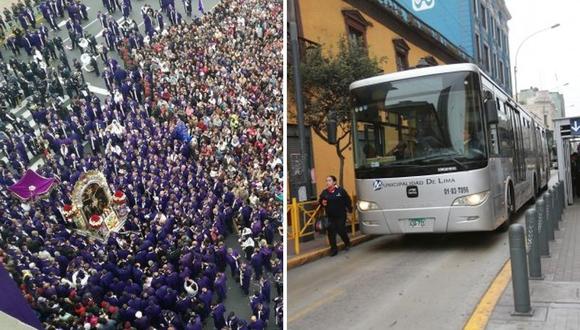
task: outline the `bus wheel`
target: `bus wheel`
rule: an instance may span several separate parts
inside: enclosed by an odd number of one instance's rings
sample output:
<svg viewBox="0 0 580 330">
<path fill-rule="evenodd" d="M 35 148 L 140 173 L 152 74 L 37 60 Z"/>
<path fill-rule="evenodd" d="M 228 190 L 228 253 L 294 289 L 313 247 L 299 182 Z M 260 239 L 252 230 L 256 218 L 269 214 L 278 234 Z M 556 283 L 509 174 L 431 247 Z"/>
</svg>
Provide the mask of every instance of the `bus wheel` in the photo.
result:
<svg viewBox="0 0 580 330">
<path fill-rule="evenodd" d="M 497 227 L 496 231 L 501 232 L 506 232 L 511 224 L 513 216 L 515 212 L 515 205 L 513 195 L 513 191 L 511 187 L 511 185 L 508 192 L 508 198 L 506 207 L 507 209 L 507 219 L 498 227 Z"/>
</svg>

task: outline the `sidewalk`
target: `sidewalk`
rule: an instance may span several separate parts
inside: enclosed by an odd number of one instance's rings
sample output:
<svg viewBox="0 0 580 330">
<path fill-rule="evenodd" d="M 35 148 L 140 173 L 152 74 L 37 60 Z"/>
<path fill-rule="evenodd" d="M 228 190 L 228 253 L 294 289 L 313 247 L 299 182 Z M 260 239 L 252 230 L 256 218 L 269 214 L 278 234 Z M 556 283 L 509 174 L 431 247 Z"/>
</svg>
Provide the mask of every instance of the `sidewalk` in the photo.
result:
<svg viewBox="0 0 580 330">
<path fill-rule="evenodd" d="M 542 258 L 542 269 L 545 280 L 529 280 L 531 304 L 535 314 L 530 317 L 514 316 L 510 315 L 514 308 L 513 291 L 511 279 L 494 309 L 487 325 L 487 329 L 580 329 L 580 202 L 565 208 L 563 219 L 560 223 L 560 230 L 555 232 L 555 241 L 550 242 L 550 258 Z"/>
<path fill-rule="evenodd" d="M 288 270 L 299 266 L 322 258 L 330 255 L 330 248 L 327 242 L 326 235 L 314 234 L 314 239 L 309 241 L 300 243 L 300 254 L 296 256 L 294 249 L 294 241 L 289 239 L 287 248 L 288 254 L 288 262 L 287 264 Z M 348 233 L 352 247 L 367 241 L 377 236 L 364 235 L 357 231 L 353 237 L 351 230 Z M 337 235 L 337 244 L 340 254 L 343 250 L 344 244 L 341 239 Z"/>
</svg>

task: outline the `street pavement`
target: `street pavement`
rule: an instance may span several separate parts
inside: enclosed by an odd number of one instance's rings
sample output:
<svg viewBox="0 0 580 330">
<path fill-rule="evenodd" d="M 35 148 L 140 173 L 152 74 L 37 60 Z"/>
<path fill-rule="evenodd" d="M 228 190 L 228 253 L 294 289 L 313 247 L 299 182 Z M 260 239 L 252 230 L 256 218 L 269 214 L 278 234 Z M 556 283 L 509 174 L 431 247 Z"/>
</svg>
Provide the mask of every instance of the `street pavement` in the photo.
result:
<svg viewBox="0 0 580 330">
<path fill-rule="evenodd" d="M 233 311 L 239 317 L 249 320 L 252 313 L 249 303 L 249 298 L 243 294 L 239 284 L 237 284 L 228 269 L 227 276 L 228 296 L 224 304 L 228 314 Z M 88 0 L 83 2 L 89 7 L 88 13 L 89 19 L 82 23 L 85 33 L 89 33 L 95 35 L 98 43 L 105 43 L 102 34 L 102 27 L 96 17 L 97 11 L 106 12 L 102 4 L 102 0 Z M 140 9 L 144 4 L 148 4 L 156 10 L 160 8 L 158 0 L 132 0 L 133 10 L 130 17 L 136 21 L 141 33 L 144 34 L 143 21 Z M 105 87 L 103 79 L 90 72 L 83 72 L 90 90 L 102 99 L 109 95 Z M 53 31 L 49 29 L 49 38 L 59 35 L 63 40 L 66 47 L 71 45 L 65 26 L 66 20 L 59 20 L 61 31 Z M 176 3 L 177 10 L 181 12 L 184 20 L 189 23 L 196 16 L 201 15 L 197 9 L 198 4 L 197 0 L 192 2 L 194 17 L 186 17 L 183 2 L 178 0 Z M 0 314 L 0 329 L 4 329 L 13 328 L 13 320 Z M 73 58 L 80 58 L 81 52 L 78 48 L 74 50 L 66 50 L 70 64 Z M 211 10 L 214 6 L 218 4 L 220 0 L 204 0 L 203 3 L 206 12 Z M 230 236 L 227 240 L 227 245 L 242 251 L 235 236 Z M 271 315 L 268 329 L 276 329 L 274 318 L 274 304 L 271 302 Z M 213 323 L 213 319 L 209 317 L 203 329 L 214 329 Z M 3 48 L 1 48 L 7 62 L 12 57 L 12 53 Z M 32 120 L 29 111 L 13 111 L 22 115 L 27 119 Z M 25 61 L 29 61 L 33 57 L 28 57 L 23 50 L 18 58 Z M 109 57 L 114 58 L 122 64 L 123 63 L 116 52 L 110 51 Z M 112 15 L 118 20 L 122 19 L 122 13 L 119 11 Z M 103 64 L 102 61 L 98 59 L 99 69 L 102 73 Z M 259 288 L 251 287 L 251 293 Z M 275 288 L 273 280 L 271 280 L 272 287 Z M 53 65 L 57 64 L 57 61 L 52 61 Z M 166 17 L 166 25 L 170 25 L 169 24 Z M 35 167 L 36 163 L 30 167 Z"/>
<path fill-rule="evenodd" d="M 509 257 L 508 233 L 488 232 L 473 233 L 383 236 L 358 246 L 333 258 L 328 257 L 288 271 L 288 325 L 290 329 L 316 329 L 322 326 L 327 329 L 462 329 L 476 305 Z M 517 215 L 516 222 L 524 223 L 525 206 Z M 555 175 L 550 183 L 557 181 Z"/>
<path fill-rule="evenodd" d="M 526 329 L 580 329 L 580 242 L 578 238 L 580 234 L 580 205 L 577 203 L 566 208 L 563 216 L 563 220 L 560 224 L 560 230 L 555 232 L 555 240 L 550 243 L 550 258 L 542 258 L 542 272 L 545 280 L 529 280 L 531 305 L 535 313 L 531 317 L 515 316 L 510 315 L 514 310 L 513 287 L 511 281 L 504 291 L 491 315 L 487 328 L 491 330 Z"/>
</svg>

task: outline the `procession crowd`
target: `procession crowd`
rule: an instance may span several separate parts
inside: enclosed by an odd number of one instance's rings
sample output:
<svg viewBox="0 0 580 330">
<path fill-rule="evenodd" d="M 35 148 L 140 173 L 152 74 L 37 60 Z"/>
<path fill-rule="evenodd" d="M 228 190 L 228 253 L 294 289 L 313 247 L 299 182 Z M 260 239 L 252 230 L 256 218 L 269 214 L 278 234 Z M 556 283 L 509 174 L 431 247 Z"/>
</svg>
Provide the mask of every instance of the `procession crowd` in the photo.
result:
<svg viewBox="0 0 580 330">
<path fill-rule="evenodd" d="M 260 329 L 282 327 L 282 277 L 283 263 L 281 195 L 282 191 L 282 2 L 263 0 L 223 0 L 210 12 L 189 22 L 180 20 L 165 28 L 147 32 L 148 42 L 132 48 L 127 34 L 117 44 L 124 60 L 122 64 L 111 58 L 102 58 L 104 64 L 103 77 L 111 95 L 102 100 L 84 87 L 70 94 L 70 106 L 49 98 L 30 111 L 41 132 L 37 138 L 35 130 L 22 120 L 10 118 L 13 131 L 3 142 L 2 150 L 8 160 L 0 169 L 0 258 L 47 329 L 137 329 L 162 328 L 185 329 Z M 104 240 L 76 231 L 63 210 L 63 206 L 73 204 L 71 193 L 76 182 L 90 169 L 104 173 L 111 190 L 124 192 L 129 213 L 125 226 Z M 6 187 L 14 183 L 30 165 L 30 154 L 42 153 L 38 174 L 60 180 L 49 196 L 24 203 L 8 193 Z M 231 287 L 249 297 L 247 311 L 235 313 L 227 307 Z M 172 0 L 162 0 L 160 10 L 167 15 L 176 9 Z M 142 15 L 155 14 L 146 8 Z"/>
</svg>

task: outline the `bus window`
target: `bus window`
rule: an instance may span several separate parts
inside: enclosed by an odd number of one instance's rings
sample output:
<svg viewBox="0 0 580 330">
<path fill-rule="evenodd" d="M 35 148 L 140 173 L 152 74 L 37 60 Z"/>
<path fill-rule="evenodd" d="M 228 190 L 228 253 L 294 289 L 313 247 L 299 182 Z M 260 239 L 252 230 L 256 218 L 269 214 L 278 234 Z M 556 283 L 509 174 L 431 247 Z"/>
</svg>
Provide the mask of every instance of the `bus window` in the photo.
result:
<svg viewBox="0 0 580 330">
<path fill-rule="evenodd" d="M 491 124 L 490 123 L 488 133 L 489 131 L 489 144 L 490 156 L 499 156 L 500 152 L 499 145 L 498 128 L 498 124 Z M 498 119 L 501 112 L 501 104 L 500 100 L 496 96 L 496 109 L 498 112 Z"/>
<path fill-rule="evenodd" d="M 501 157 L 513 158 L 514 140 L 512 133 L 512 128 L 511 113 L 510 109 L 508 105 L 504 104 L 504 111 L 498 113 L 498 132 L 500 147 Z"/>
</svg>

